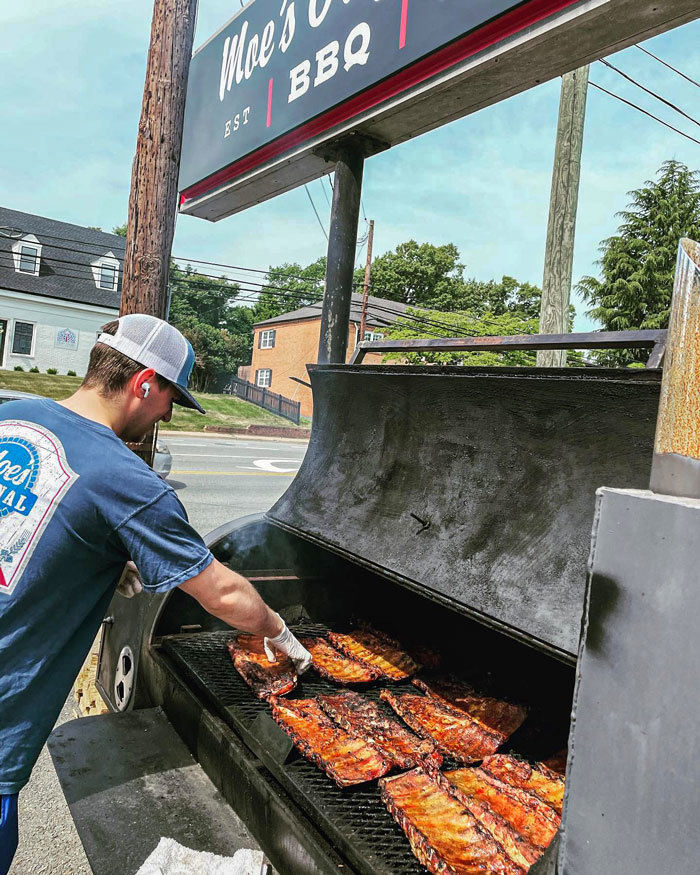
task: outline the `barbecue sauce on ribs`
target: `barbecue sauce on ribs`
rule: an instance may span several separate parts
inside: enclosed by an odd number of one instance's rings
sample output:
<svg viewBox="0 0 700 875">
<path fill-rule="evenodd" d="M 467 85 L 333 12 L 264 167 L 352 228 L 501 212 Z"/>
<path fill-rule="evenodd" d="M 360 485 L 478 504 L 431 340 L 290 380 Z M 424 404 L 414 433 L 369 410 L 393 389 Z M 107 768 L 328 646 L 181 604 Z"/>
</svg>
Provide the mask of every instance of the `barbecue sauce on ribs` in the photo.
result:
<svg viewBox="0 0 700 875">
<path fill-rule="evenodd" d="M 325 639 L 318 637 L 299 636 L 299 640 L 302 644 L 311 654 L 313 661 L 313 668 L 323 677 L 338 684 L 367 683 L 377 679 L 381 676 L 381 672 L 378 668 L 362 663 L 343 654 L 330 645 Z"/>
<path fill-rule="evenodd" d="M 293 663 L 285 654 L 277 653 L 277 662 L 271 663 L 265 654 L 262 637 L 243 633 L 226 643 L 236 669 L 258 698 L 267 699 L 272 695 L 283 695 L 291 691 L 296 687 L 298 678 Z"/>
</svg>

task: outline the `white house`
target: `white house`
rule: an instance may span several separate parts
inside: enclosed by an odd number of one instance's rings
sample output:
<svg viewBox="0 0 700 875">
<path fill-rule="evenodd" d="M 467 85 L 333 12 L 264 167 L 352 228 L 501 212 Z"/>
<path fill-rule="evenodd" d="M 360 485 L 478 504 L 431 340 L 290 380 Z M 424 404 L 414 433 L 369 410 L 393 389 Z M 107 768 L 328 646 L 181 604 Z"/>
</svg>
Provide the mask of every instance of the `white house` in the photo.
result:
<svg viewBox="0 0 700 875">
<path fill-rule="evenodd" d="M 81 377 L 86 371 L 90 352 L 102 325 L 118 317 L 125 240 L 120 236 L 0 207 L 0 369 L 11 370 L 18 365 L 27 370 L 37 366 L 42 373 L 55 367 L 61 375 L 73 370 Z"/>
</svg>

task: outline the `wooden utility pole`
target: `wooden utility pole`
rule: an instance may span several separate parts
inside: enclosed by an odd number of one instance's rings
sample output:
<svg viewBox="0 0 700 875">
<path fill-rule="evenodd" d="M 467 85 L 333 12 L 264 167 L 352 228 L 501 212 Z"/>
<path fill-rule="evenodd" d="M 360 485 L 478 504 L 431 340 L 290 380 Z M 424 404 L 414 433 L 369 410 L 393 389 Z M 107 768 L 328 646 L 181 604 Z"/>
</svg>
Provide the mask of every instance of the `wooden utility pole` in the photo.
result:
<svg viewBox="0 0 700 875">
<path fill-rule="evenodd" d="M 363 342 L 366 326 L 366 322 L 368 302 L 371 271 L 371 265 L 373 245 L 374 224 L 374 220 L 370 220 L 369 224 L 368 241 L 367 256 L 365 270 L 361 316 L 359 336 L 359 340 Z"/>
<path fill-rule="evenodd" d="M 562 81 L 547 232 L 540 318 L 540 333 L 562 334 L 569 332 L 569 313 L 575 232 L 589 67 L 585 66 L 562 76 Z M 543 367 L 563 367 L 566 363 L 566 350 L 537 352 L 537 365 Z"/>
<path fill-rule="evenodd" d="M 141 114 L 131 180 L 120 314 L 148 313 L 165 319 L 168 299 L 168 275 L 177 208 L 177 191 L 186 91 L 194 37 L 197 0 L 155 0 Z M 156 431 L 134 451 L 151 464 Z"/>
</svg>

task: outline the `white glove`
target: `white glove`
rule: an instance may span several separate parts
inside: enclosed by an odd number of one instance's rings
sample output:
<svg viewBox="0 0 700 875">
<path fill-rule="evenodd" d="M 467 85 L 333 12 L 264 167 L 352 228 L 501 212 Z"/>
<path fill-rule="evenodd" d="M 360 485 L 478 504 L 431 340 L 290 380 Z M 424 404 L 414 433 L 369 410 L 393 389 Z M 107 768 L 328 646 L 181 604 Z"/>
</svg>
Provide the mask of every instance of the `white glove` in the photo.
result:
<svg viewBox="0 0 700 875">
<path fill-rule="evenodd" d="M 312 662 L 312 658 L 310 654 L 290 631 L 283 620 L 283 627 L 281 632 L 277 637 L 264 639 L 264 647 L 266 655 L 269 661 L 273 663 L 277 662 L 274 650 L 275 649 L 285 654 L 290 658 L 294 665 L 298 674 L 301 674 L 307 670 Z"/>
<path fill-rule="evenodd" d="M 142 582 L 137 567 L 133 561 L 128 561 L 117 585 L 117 592 L 122 596 L 126 598 L 130 598 L 142 592 L 143 588 Z"/>
</svg>

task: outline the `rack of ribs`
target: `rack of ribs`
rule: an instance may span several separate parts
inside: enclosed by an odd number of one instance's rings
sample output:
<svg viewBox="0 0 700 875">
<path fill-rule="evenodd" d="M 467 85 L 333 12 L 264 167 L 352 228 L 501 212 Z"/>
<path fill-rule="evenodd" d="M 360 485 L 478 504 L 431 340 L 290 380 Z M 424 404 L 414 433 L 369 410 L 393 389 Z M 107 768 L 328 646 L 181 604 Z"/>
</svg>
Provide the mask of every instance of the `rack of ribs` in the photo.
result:
<svg viewBox="0 0 700 875">
<path fill-rule="evenodd" d="M 432 697 L 409 693 L 397 694 L 384 688 L 380 693 L 380 698 L 387 702 L 409 727 L 422 737 L 432 740 L 440 752 L 461 762 L 475 762 L 495 752 L 505 740 L 504 735 L 485 726 L 475 718 Z"/>
<path fill-rule="evenodd" d="M 561 816 L 563 808 L 563 802 L 565 786 L 564 778 L 541 763 L 533 765 L 510 755 L 496 755 L 488 757 L 484 760 L 481 767 L 485 772 L 509 786 L 527 791 L 540 799 Z"/>
<path fill-rule="evenodd" d="M 341 787 L 347 787 L 376 779 L 386 774 L 392 765 L 368 742 L 336 725 L 322 709 L 315 699 L 284 700 L 272 696 L 270 700 L 273 718 L 291 738 L 298 749 L 305 757 L 319 767 Z"/>
<path fill-rule="evenodd" d="M 324 638 L 316 637 L 299 636 L 299 640 L 302 644 L 311 654 L 313 662 L 313 667 L 322 677 L 339 684 L 367 683 L 377 679 L 382 675 L 379 669 L 362 663 L 343 654 L 330 645 Z"/>
<path fill-rule="evenodd" d="M 477 820 L 504 848 L 512 860 L 527 869 L 538 859 L 554 838 L 560 823 L 559 816 L 540 799 L 524 790 L 510 787 L 495 779 L 479 768 L 465 769 L 445 772 L 445 776 L 453 786 L 457 796 Z"/>
<path fill-rule="evenodd" d="M 478 694 L 469 684 L 456 678 L 448 676 L 429 677 L 413 678 L 413 684 L 426 693 L 454 707 L 464 711 L 477 719 L 485 725 L 501 733 L 507 738 L 521 726 L 527 715 L 527 710 L 523 707 L 499 699 Z"/>
<path fill-rule="evenodd" d="M 345 729 L 367 740 L 395 767 L 402 769 L 409 769 L 425 762 L 437 768 L 442 764 L 442 757 L 436 750 L 433 742 L 421 739 L 406 729 L 396 720 L 388 716 L 378 703 L 355 692 L 347 691 L 341 693 L 317 697 L 322 708 L 337 723 Z"/>
<path fill-rule="evenodd" d="M 283 695 L 291 691 L 296 687 L 298 678 L 293 664 L 287 656 L 280 653 L 277 654 L 277 662 L 273 663 L 269 661 L 265 653 L 262 637 L 241 633 L 234 639 L 228 641 L 227 646 L 236 669 L 258 698 L 267 699 L 272 695 Z"/>
<path fill-rule="evenodd" d="M 542 762 L 542 765 L 546 766 L 552 771 L 562 776 L 565 776 L 568 756 L 568 749 L 564 748 Z"/>
<path fill-rule="evenodd" d="M 473 816 L 450 790 L 445 778 L 440 773 L 419 768 L 393 777 L 383 778 L 380 782 L 381 796 L 388 809 L 407 837 L 415 856 L 426 869 L 435 875 L 522 875 L 527 870 L 512 861 L 498 842 L 480 826 Z"/>
<path fill-rule="evenodd" d="M 345 634 L 330 631 L 328 637 L 331 643 L 344 654 L 379 671 L 380 677 L 386 680 L 399 681 L 405 680 L 422 668 L 402 647 L 400 643 L 382 633 L 367 629 L 361 629 Z"/>
</svg>

